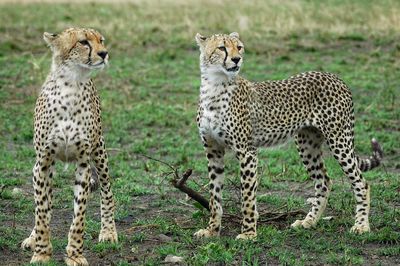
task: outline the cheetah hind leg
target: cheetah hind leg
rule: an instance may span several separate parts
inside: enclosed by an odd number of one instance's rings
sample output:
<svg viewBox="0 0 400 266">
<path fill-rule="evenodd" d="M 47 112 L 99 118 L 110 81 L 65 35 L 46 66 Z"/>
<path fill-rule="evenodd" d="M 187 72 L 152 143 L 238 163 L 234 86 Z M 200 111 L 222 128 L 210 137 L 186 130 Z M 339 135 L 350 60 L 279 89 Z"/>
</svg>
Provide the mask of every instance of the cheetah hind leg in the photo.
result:
<svg viewBox="0 0 400 266">
<path fill-rule="evenodd" d="M 21 248 L 25 250 L 29 250 L 34 251 L 36 243 L 35 242 L 35 229 L 33 229 L 29 237 L 24 240 L 21 244 Z"/>
<path fill-rule="evenodd" d="M 325 181 L 325 185 L 326 191 L 324 197 L 319 197 L 314 200 L 312 208 L 305 218 L 302 220 L 297 220 L 293 223 L 291 225 L 292 228 L 299 228 L 301 227 L 307 229 L 314 227 L 317 223 L 326 207 L 328 200 L 328 199 L 332 185 L 332 181 L 328 179 L 326 183 Z M 318 186 L 317 184 L 316 187 Z"/>
<path fill-rule="evenodd" d="M 326 170 L 323 163 L 321 146 L 324 140 L 322 133 L 314 128 L 303 128 L 295 137 L 297 148 L 304 165 L 308 172 L 310 177 L 314 180 L 315 186 L 315 195 L 311 209 L 303 220 L 297 220 L 290 226 L 294 228 L 300 228 L 298 227 L 309 228 L 314 227 L 323 213 L 326 207 L 332 184 L 332 183 L 326 173 Z"/>
<path fill-rule="evenodd" d="M 370 187 L 362 175 L 360 167 L 358 165 L 357 157 L 354 151 L 354 140 L 352 137 L 354 134 L 352 128 L 347 128 L 339 138 L 331 139 L 328 143 L 331 151 L 334 157 L 339 163 L 343 171 L 348 177 L 352 186 L 356 201 L 356 212 L 355 223 L 349 232 L 360 234 L 370 231 L 369 219 L 370 203 Z M 344 139 L 340 143 L 337 139 Z"/>
<path fill-rule="evenodd" d="M 219 235 L 219 231 L 207 229 L 201 229 L 199 230 L 193 235 L 197 238 L 204 238 L 215 237 L 213 236 L 218 237 Z"/>
</svg>

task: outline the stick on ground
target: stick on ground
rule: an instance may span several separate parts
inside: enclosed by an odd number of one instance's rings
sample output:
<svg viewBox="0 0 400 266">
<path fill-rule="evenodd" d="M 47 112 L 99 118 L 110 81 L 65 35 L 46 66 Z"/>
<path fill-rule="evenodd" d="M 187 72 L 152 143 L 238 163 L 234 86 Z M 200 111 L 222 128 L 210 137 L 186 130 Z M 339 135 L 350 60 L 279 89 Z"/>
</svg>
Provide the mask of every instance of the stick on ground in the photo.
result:
<svg viewBox="0 0 400 266">
<path fill-rule="evenodd" d="M 174 187 L 185 193 L 190 197 L 199 203 L 206 209 L 209 211 L 209 203 L 207 199 L 206 199 L 197 192 L 192 189 L 188 187 L 187 187 L 185 183 L 192 173 L 192 169 L 189 169 L 185 171 L 180 179 L 172 179 L 171 182 Z"/>
<path fill-rule="evenodd" d="M 178 169 L 167 163 L 158 159 L 156 159 L 146 155 L 141 155 L 147 158 L 164 164 L 168 166 L 173 172 L 169 173 L 174 175 L 174 177 L 171 181 L 171 183 L 174 187 L 188 195 L 189 197 L 198 202 L 202 206 L 209 211 L 210 211 L 209 205 L 209 201 L 196 191 L 190 188 L 186 184 L 186 182 L 193 172 L 192 169 L 188 169 L 183 173 L 181 178 L 179 175 Z M 301 214 L 305 214 L 306 212 L 302 210 L 293 210 L 295 211 L 281 212 L 266 212 L 260 213 L 260 219 L 257 221 L 260 223 L 265 223 L 278 220 L 283 220 L 288 218 L 294 216 Z M 228 216 L 230 218 L 234 218 L 231 220 L 241 221 L 241 217 L 233 214 L 224 214 L 224 216 Z"/>
</svg>

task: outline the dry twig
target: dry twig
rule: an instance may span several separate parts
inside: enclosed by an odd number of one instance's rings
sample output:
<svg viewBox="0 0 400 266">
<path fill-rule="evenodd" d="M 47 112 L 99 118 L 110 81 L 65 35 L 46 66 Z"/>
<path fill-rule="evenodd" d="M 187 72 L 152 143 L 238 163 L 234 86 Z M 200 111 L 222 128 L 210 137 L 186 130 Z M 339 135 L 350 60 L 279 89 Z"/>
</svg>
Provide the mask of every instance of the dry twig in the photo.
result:
<svg viewBox="0 0 400 266">
<path fill-rule="evenodd" d="M 209 201 L 196 191 L 190 188 L 186 184 L 186 182 L 192 173 L 192 169 L 187 169 L 180 178 L 178 169 L 170 164 L 158 159 L 156 159 L 146 155 L 141 155 L 147 158 L 161 163 L 169 167 L 173 171 L 168 174 L 173 174 L 174 178 L 171 179 L 171 183 L 174 187 L 183 192 L 193 199 L 199 203 L 206 209 L 210 212 L 209 205 Z M 260 223 L 265 223 L 278 220 L 284 220 L 290 217 L 295 216 L 301 214 L 305 215 L 307 213 L 302 210 L 298 210 L 283 212 L 277 211 L 283 208 L 280 208 L 272 212 L 264 212 L 260 213 L 260 219 L 257 221 Z M 228 213 L 223 216 L 229 218 L 234 222 L 240 223 L 242 218 L 237 215 Z"/>
<path fill-rule="evenodd" d="M 194 190 L 186 186 L 185 183 L 192 173 L 192 169 L 188 169 L 183 173 L 182 178 L 178 179 L 176 178 L 171 180 L 172 185 L 176 188 L 185 193 L 190 197 L 199 203 L 206 209 L 209 211 L 209 203 L 207 199 L 206 199 L 197 192 Z"/>
</svg>

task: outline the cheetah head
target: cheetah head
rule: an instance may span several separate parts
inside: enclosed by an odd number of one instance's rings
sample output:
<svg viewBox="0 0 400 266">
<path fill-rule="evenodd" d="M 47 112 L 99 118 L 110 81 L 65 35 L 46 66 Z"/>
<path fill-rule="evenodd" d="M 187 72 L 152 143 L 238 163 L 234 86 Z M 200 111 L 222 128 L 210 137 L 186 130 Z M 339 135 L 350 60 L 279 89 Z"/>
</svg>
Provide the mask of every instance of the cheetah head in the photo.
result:
<svg viewBox="0 0 400 266">
<path fill-rule="evenodd" d="M 200 66 L 202 73 L 229 79 L 235 77 L 239 73 L 243 60 L 244 47 L 239 38 L 239 34 L 235 32 L 228 35 L 224 34 L 217 34 L 210 37 L 205 37 L 197 33 L 195 38 L 197 43 L 200 48 Z"/>
<path fill-rule="evenodd" d="M 53 63 L 55 66 L 66 65 L 70 67 L 76 67 L 80 70 L 84 69 L 89 70 L 103 68 L 108 62 L 108 53 L 104 45 L 104 37 L 98 32 L 92 29 L 78 28 L 69 28 L 58 34 L 54 34 L 45 32 L 43 36 L 44 39 L 51 49 L 53 53 Z"/>
</svg>

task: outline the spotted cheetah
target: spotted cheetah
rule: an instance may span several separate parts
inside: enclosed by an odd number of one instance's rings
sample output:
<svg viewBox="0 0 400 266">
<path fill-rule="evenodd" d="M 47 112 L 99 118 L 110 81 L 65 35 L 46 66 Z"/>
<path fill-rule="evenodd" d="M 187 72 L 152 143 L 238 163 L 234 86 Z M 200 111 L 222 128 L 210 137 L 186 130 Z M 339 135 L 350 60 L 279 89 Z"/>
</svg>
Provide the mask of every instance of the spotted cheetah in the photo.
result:
<svg viewBox="0 0 400 266">
<path fill-rule="evenodd" d="M 106 241 L 117 242 L 117 235 L 114 218 L 114 200 L 110 185 L 110 181 L 107 155 L 103 138 L 100 114 L 100 102 L 98 94 L 90 75 L 92 71 L 101 69 L 107 64 L 109 56 L 103 43 L 104 39 L 100 33 L 92 29 L 70 28 L 59 34 L 52 34 L 45 32 L 43 38 L 53 52 L 51 70 L 43 86 L 36 103 L 34 121 L 34 145 L 36 153 L 36 162 L 33 169 L 33 184 L 36 207 L 35 214 L 35 226 L 29 237 L 23 241 L 22 247 L 32 249 L 34 253 L 30 263 L 39 263 L 48 261 L 52 253 L 52 246 L 50 240 L 50 224 L 52 204 L 52 183 L 55 161 L 77 162 L 76 176 L 74 190 L 74 214 L 68 237 L 67 254 L 65 261 L 67 265 L 89 265 L 82 253 L 83 247 L 83 236 L 87 201 L 90 188 L 91 167 L 89 163 L 93 162 L 100 181 L 101 193 L 101 230 L 99 236 L 99 241 Z"/>
<path fill-rule="evenodd" d="M 211 217 L 207 228 L 195 232 L 196 237 L 218 236 L 221 230 L 222 200 L 221 191 L 223 187 L 224 155 L 226 149 L 232 150 L 240 163 L 241 191 L 241 211 L 243 216 L 241 232 L 236 239 L 251 239 L 256 237 L 256 226 L 258 215 L 256 204 L 257 178 L 257 147 L 270 147 L 281 143 L 293 136 L 304 165 L 315 184 L 315 201 L 305 219 L 295 221 L 291 226 L 309 228 L 315 225 L 321 216 L 326 206 L 332 183 L 328 176 L 323 163 L 321 146 L 325 141 L 351 182 L 357 202 L 355 224 L 351 229 L 352 232 L 359 233 L 368 232 L 370 228 L 368 218 L 370 206 L 370 187 L 360 173 L 379 166 L 382 156 L 382 149 L 376 140 L 372 139 L 373 155 L 368 159 L 361 159 L 354 154 L 354 113 L 351 93 L 343 81 L 333 74 L 320 72 L 309 72 L 300 74 L 285 80 L 260 82 L 251 82 L 238 75 L 243 62 L 244 46 L 236 32 L 228 35 L 218 34 L 207 38 L 199 34 L 195 38 L 200 50 L 200 63 L 201 77 L 200 96 L 197 121 L 200 134 L 208 160 Z"/>
</svg>

